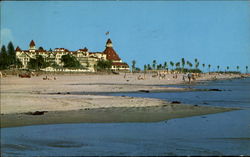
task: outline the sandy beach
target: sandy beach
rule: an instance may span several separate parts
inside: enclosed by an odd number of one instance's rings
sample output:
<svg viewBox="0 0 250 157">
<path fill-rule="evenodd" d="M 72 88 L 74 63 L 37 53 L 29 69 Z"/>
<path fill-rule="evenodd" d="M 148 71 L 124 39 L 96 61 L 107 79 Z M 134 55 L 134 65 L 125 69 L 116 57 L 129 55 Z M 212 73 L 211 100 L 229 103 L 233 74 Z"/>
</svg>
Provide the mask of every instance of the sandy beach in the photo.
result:
<svg viewBox="0 0 250 157">
<path fill-rule="evenodd" d="M 234 109 L 215 107 L 197 106 L 182 104 L 176 104 L 157 99 L 119 96 L 110 96 L 98 95 L 98 93 L 113 92 L 157 92 L 176 91 L 180 92 L 194 90 L 187 88 L 161 87 L 160 85 L 187 83 L 182 81 L 182 74 L 178 75 L 177 79 L 174 79 L 172 74 L 167 75 L 165 79 L 160 79 L 149 74 L 145 74 L 145 80 L 138 80 L 138 76 L 144 74 L 134 74 L 129 73 L 125 74 L 114 75 L 104 74 L 59 74 L 55 75 L 51 74 L 46 75 L 49 80 L 42 80 L 46 76 L 42 75 L 29 78 L 19 78 L 15 76 L 8 75 L 7 77 L 1 78 L 1 127 L 7 127 L 40 124 L 67 123 L 94 122 L 119 122 L 158 121 L 175 118 L 206 114 L 229 111 Z M 195 81 L 205 80 L 224 79 L 230 79 L 240 77 L 240 75 L 211 75 L 205 74 Z M 44 112 L 40 115 L 31 115 L 37 111 Z"/>
</svg>

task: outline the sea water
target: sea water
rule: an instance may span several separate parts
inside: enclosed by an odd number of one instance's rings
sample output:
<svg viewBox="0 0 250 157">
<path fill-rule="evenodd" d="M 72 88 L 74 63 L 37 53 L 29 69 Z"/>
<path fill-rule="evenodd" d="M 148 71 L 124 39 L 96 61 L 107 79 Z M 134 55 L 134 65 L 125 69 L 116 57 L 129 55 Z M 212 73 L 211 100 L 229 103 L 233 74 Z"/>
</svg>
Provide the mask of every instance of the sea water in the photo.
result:
<svg viewBox="0 0 250 157">
<path fill-rule="evenodd" d="M 244 79 L 223 80 L 208 82 L 201 82 L 190 87 L 208 89 L 215 88 L 223 90 L 221 91 L 211 91 L 152 93 L 119 93 L 111 95 L 121 95 L 157 98 L 170 101 L 181 101 L 182 103 L 211 106 L 232 107 L 241 108 L 241 110 L 232 111 L 228 112 L 175 119 L 151 123 L 94 123 L 72 124 L 64 124 L 42 125 L 8 128 L 1 128 L 1 151 L 2 155 L 11 156 L 31 156 L 35 155 L 48 156 L 53 156 L 104 155 L 162 155 L 250 155 L 250 78 Z M 188 88 L 190 85 L 180 85 Z"/>
</svg>

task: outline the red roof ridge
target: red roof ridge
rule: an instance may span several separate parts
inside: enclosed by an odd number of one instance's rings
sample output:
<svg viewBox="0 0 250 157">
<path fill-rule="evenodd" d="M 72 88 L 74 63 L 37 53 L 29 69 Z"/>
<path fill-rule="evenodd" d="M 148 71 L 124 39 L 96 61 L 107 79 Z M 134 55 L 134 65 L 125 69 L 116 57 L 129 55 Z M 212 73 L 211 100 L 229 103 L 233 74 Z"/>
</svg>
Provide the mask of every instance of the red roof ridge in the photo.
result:
<svg viewBox="0 0 250 157">
<path fill-rule="evenodd" d="M 89 52 L 89 54 L 93 54 L 100 53 L 104 53 L 102 52 Z"/>
<path fill-rule="evenodd" d="M 121 62 L 113 62 L 112 65 L 119 66 L 124 66 L 128 68 L 129 67 L 127 63 Z"/>
</svg>

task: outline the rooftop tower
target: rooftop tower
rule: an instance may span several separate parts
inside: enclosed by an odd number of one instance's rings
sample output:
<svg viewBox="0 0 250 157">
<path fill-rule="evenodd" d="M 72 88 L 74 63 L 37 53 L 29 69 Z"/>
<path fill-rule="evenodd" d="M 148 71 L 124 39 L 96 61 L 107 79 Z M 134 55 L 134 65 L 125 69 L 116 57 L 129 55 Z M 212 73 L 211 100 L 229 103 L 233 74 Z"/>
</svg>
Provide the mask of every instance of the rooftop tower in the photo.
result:
<svg viewBox="0 0 250 157">
<path fill-rule="evenodd" d="M 29 50 L 35 50 L 36 49 L 35 44 L 35 43 L 32 39 L 29 45 Z"/>
<path fill-rule="evenodd" d="M 113 48 L 112 42 L 111 39 L 108 39 L 106 43 L 106 47 L 104 51 L 102 52 L 105 54 L 106 54 L 108 60 L 112 60 L 114 62 L 122 62 L 120 58 Z"/>
</svg>

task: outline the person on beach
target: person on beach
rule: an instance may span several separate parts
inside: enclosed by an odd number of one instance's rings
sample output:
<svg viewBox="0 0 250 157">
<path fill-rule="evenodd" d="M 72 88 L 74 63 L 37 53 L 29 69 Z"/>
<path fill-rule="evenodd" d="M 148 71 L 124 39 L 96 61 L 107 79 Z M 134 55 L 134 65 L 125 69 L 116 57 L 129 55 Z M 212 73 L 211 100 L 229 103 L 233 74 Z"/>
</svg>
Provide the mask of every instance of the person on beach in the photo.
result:
<svg viewBox="0 0 250 157">
<path fill-rule="evenodd" d="M 189 83 L 191 83 L 191 79 L 193 78 L 192 73 L 188 73 L 187 77 L 188 76 Z"/>
<path fill-rule="evenodd" d="M 187 76 L 188 75 L 184 74 L 183 75 L 182 79 L 185 83 L 185 79 Z"/>
<path fill-rule="evenodd" d="M 176 79 L 177 79 L 177 73 L 174 72 L 173 78 Z"/>
</svg>

